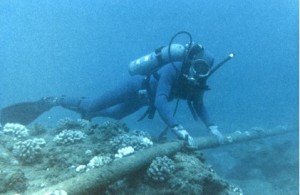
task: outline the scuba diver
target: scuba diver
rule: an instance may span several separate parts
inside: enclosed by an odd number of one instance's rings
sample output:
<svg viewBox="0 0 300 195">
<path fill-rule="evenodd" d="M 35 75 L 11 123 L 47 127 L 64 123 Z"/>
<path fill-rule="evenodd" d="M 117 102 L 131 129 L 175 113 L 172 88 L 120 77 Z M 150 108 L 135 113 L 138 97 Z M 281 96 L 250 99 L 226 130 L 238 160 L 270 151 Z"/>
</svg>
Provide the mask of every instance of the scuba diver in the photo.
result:
<svg viewBox="0 0 300 195">
<path fill-rule="evenodd" d="M 39 107 L 44 109 L 43 112 L 50 109 L 55 106 L 59 106 L 80 113 L 82 118 L 89 120 L 95 117 L 108 117 L 119 120 L 135 112 L 144 106 L 148 106 L 146 113 L 140 118 L 142 119 L 146 117 L 153 118 L 156 111 L 167 126 L 164 133 L 169 129 L 180 139 L 185 141 L 186 147 L 193 149 L 196 148 L 196 143 L 192 137 L 180 122 L 176 120 L 174 113 L 169 104 L 172 100 L 179 99 L 187 100 L 190 109 L 195 119 L 200 118 L 211 134 L 217 137 L 219 143 L 222 143 L 223 137 L 218 128 L 211 120 L 203 103 L 203 98 L 204 94 L 209 88 L 207 85 L 207 78 L 217 69 L 213 69 L 214 58 L 210 52 L 205 49 L 202 45 L 192 42 L 190 35 L 190 43 L 184 45 L 172 43 L 174 38 L 181 33 L 188 33 L 183 31 L 174 35 L 168 46 L 162 47 L 149 54 L 131 62 L 129 66 L 129 71 L 131 75 L 130 79 L 113 89 L 96 98 L 72 97 L 67 96 L 55 97 L 45 97 L 38 101 Z M 2 109 L 1 123 L 9 121 L 14 116 L 10 116 L 9 111 Z M 230 59 L 229 57 L 219 64 L 217 68 Z M 23 123 L 27 123 L 33 120 L 23 120 Z M 31 118 L 36 118 L 38 114 Z"/>
</svg>

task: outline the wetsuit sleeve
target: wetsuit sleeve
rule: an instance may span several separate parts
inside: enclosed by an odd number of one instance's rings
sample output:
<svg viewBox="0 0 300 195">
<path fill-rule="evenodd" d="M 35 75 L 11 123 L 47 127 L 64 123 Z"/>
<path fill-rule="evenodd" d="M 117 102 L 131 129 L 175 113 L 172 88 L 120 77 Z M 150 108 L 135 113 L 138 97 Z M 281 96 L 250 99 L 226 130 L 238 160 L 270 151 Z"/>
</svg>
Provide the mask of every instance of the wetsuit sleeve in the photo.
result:
<svg viewBox="0 0 300 195">
<path fill-rule="evenodd" d="M 168 68 L 164 68 L 160 73 L 160 80 L 159 78 L 155 99 L 155 106 L 160 116 L 165 123 L 170 127 L 179 124 L 174 118 L 172 109 L 170 107 L 169 103 L 172 87 L 176 81 L 176 70 L 172 67 Z"/>
<path fill-rule="evenodd" d="M 209 116 L 205 106 L 203 102 L 204 91 L 201 91 L 195 98 L 193 104 L 195 110 L 200 119 L 202 120 L 206 127 L 208 127 L 212 125 L 214 125 Z"/>
</svg>

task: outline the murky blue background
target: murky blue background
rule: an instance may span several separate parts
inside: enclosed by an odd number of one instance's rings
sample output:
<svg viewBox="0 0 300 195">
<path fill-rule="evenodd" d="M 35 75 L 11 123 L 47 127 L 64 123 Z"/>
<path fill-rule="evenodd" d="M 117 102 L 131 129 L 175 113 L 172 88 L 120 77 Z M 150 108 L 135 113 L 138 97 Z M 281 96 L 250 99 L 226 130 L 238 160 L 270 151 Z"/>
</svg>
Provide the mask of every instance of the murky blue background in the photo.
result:
<svg viewBox="0 0 300 195">
<path fill-rule="evenodd" d="M 244 1 L 230 0 L 225 2 L 220 0 L 208 1 L 146 1 L 131 0 L 107 1 L 27 0 L 28 1 L 6 0 L 0 2 L 0 53 L 1 75 L 0 108 L 17 102 L 36 100 L 44 96 L 62 95 L 89 96 L 93 97 L 123 81 L 128 76 L 128 62 L 150 52 L 160 46 L 168 44 L 172 35 L 181 30 L 189 31 L 193 36 L 194 41 L 200 42 L 215 55 L 216 63 L 232 52 L 237 56 L 217 72 L 208 82 L 212 90 L 207 93 L 205 101 L 211 116 L 224 132 L 240 128 L 247 128 L 251 126 L 260 126 L 293 125 L 298 124 L 298 0 L 248 0 Z M 194 135 L 198 135 L 203 127 L 194 121 L 182 100 L 177 116 Z M 51 123 L 62 117 L 69 116 L 75 117 L 79 116 L 60 109 L 54 109 L 39 119 Z M 134 122 L 140 115 L 140 113 L 126 119 L 134 127 L 148 126 L 153 121 L 146 121 L 140 124 Z M 156 117 L 157 128 L 164 124 Z"/>
<path fill-rule="evenodd" d="M 33 101 L 45 96 L 61 95 L 86 96 L 95 97 L 107 89 L 117 85 L 128 77 L 128 65 L 130 61 L 151 52 L 158 47 L 169 44 L 170 39 L 176 32 L 184 30 L 192 33 L 194 41 L 201 43 L 215 55 L 215 62 L 219 62 L 231 52 L 235 53 L 236 57 L 215 73 L 209 80 L 209 84 L 212 89 L 205 97 L 205 103 L 211 116 L 222 132 L 227 133 L 237 130 L 246 130 L 254 126 L 270 128 L 280 125 L 298 126 L 298 62 L 299 58 L 298 41 L 298 0 L 230 0 L 226 1 L 220 0 L 207 1 L 201 0 L 166 0 L 162 1 L 118 0 L 87 0 L 83 1 L 77 0 L 1 0 L 0 5 L 0 80 L 1 84 L 0 97 L 0 107 L 24 101 Z M 194 121 L 183 100 L 176 115 L 193 136 L 208 135 L 202 124 Z M 153 134 L 160 132 L 165 126 L 157 115 L 154 121 L 146 120 L 140 123 L 136 122 L 143 110 L 123 120 L 132 128 L 146 130 Z M 70 117 L 76 118 L 80 115 L 59 108 L 55 108 L 41 117 L 36 122 L 54 126 L 59 118 Z M 95 119 L 100 122 L 107 119 Z"/>
</svg>

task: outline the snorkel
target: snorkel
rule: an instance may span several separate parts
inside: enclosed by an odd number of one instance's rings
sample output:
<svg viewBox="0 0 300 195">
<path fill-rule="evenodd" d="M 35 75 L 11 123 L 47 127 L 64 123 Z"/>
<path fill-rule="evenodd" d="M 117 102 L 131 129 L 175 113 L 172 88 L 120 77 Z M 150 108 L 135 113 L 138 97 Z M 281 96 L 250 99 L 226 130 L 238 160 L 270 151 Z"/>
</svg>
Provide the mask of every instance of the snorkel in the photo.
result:
<svg viewBox="0 0 300 195">
<path fill-rule="evenodd" d="M 208 78 L 216 71 L 222 66 L 230 60 L 235 57 L 235 54 L 231 53 L 227 56 L 227 57 L 220 62 L 210 70 L 208 76 L 207 74 L 207 78 Z"/>
</svg>

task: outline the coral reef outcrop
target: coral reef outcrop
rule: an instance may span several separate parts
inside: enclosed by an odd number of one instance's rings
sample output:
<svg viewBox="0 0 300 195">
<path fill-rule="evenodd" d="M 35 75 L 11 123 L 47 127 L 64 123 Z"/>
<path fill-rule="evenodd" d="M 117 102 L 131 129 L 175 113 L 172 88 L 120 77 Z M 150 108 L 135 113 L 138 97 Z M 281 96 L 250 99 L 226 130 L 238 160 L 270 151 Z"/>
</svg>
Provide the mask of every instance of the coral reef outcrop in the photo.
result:
<svg viewBox="0 0 300 195">
<path fill-rule="evenodd" d="M 160 182 L 168 180 L 173 173 L 175 169 L 175 165 L 174 161 L 166 156 L 162 156 L 164 157 L 156 157 L 152 162 L 149 167 L 147 171 L 147 176 L 148 174 L 149 178 L 156 182 Z"/>
<path fill-rule="evenodd" d="M 6 134 L 8 134 L 12 135 L 17 138 L 25 138 L 29 136 L 29 130 L 23 125 L 16 123 L 8 123 L 6 124 L 5 124 L 3 128 L 3 132 Z"/>
<path fill-rule="evenodd" d="M 56 144 L 61 145 L 68 145 L 77 143 L 81 142 L 86 138 L 86 134 L 78 130 L 63 130 L 62 132 L 55 136 L 53 140 Z"/>
<path fill-rule="evenodd" d="M 42 149 L 45 145 L 46 143 L 44 139 L 42 138 L 35 138 L 33 139 L 29 139 L 25 141 L 19 141 L 14 144 L 13 148 L 13 152 L 16 157 L 23 163 L 28 164 L 32 163 L 36 161 L 39 161 L 42 154 Z"/>
</svg>

